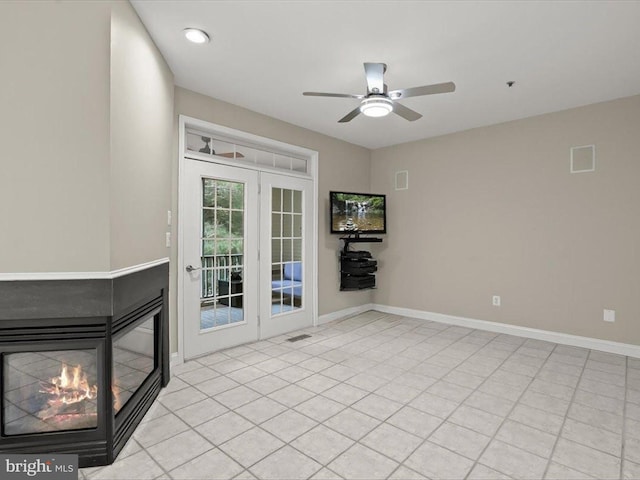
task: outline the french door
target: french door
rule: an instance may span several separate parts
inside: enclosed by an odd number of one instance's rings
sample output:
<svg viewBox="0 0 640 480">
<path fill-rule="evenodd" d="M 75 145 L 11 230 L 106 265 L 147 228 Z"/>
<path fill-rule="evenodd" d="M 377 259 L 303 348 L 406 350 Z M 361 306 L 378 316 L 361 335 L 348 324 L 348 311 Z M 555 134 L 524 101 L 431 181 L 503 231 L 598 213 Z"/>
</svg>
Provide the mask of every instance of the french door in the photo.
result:
<svg viewBox="0 0 640 480">
<path fill-rule="evenodd" d="M 261 318 L 266 318 L 261 323 L 261 337 L 266 338 L 312 325 L 312 303 L 314 293 L 312 287 L 312 237 L 306 232 L 312 232 L 313 214 L 312 181 L 283 175 L 261 173 L 260 177 L 261 189 L 260 213 L 261 219 L 261 234 L 260 285 L 271 290 L 260 295 Z"/>
<path fill-rule="evenodd" d="M 228 166 L 210 162 L 187 159 L 185 165 L 183 223 L 182 265 L 183 345 L 184 357 L 188 359 L 226 348 L 310 326 L 313 321 L 313 299 L 312 224 L 313 220 L 312 181 L 288 175 L 272 174 L 246 168 Z"/>
</svg>

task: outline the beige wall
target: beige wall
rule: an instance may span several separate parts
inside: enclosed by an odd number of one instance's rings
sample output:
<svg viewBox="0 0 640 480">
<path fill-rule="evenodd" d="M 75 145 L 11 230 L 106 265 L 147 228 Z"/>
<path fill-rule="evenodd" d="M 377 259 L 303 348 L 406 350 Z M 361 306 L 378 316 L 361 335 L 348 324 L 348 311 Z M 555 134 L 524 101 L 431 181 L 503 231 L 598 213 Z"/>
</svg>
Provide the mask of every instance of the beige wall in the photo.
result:
<svg viewBox="0 0 640 480">
<path fill-rule="evenodd" d="M 330 190 L 367 190 L 369 186 L 370 154 L 369 150 L 286 123 L 176 86 L 175 95 L 175 128 L 176 136 L 173 172 L 173 210 L 177 215 L 177 157 L 177 145 L 178 115 L 182 114 L 239 130 L 315 150 L 319 152 L 319 203 L 318 302 L 320 315 L 371 302 L 371 291 L 355 292 L 339 292 L 339 277 L 337 257 L 340 242 L 337 236 L 329 234 L 328 203 L 328 194 Z M 171 256 L 172 268 L 171 282 L 172 314 L 172 351 L 177 350 L 176 336 L 177 330 L 176 317 L 176 278 L 177 248 L 173 247 Z M 174 222 L 174 237 L 177 235 Z"/>
<path fill-rule="evenodd" d="M 109 271 L 109 87 L 110 7 L 106 2 L 2 2 L 0 6 L 0 188 L 0 273 L 75 271 Z"/>
<path fill-rule="evenodd" d="M 640 151 L 640 96 L 632 97 L 377 150 L 372 153 L 372 190 L 389 194 L 389 234 L 382 250 L 379 286 L 373 299 L 378 303 L 630 343 L 640 344 Z M 569 147 L 596 144 L 596 172 L 569 174 Z M 409 191 L 396 191 L 392 188 L 395 171 L 409 170 Z M 616 309 L 616 322 L 612 324 L 603 321 L 603 308 Z M 500 309 L 491 305 L 492 294 L 503 297 Z"/>
<path fill-rule="evenodd" d="M 110 196 L 111 202 L 110 217 L 111 231 L 110 240 L 111 270 L 147 262 L 170 256 L 165 243 L 165 232 L 169 231 L 167 224 L 167 213 L 171 204 L 171 172 L 173 133 L 173 75 L 128 1 L 113 3 L 111 30 L 111 131 Z"/>
<path fill-rule="evenodd" d="M 166 216 L 170 201 L 173 113 L 173 76 L 128 2 L 21 1 L 0 3 L 0 55 L 2 66 L 0 78 L 0 219 L 0 273 L 33 272 L 102 272 L 143 263 L 169 255 L 165 246 Z M 25 35 L 25 25 L 32 29 L 34 35 Z"/>
</svg>

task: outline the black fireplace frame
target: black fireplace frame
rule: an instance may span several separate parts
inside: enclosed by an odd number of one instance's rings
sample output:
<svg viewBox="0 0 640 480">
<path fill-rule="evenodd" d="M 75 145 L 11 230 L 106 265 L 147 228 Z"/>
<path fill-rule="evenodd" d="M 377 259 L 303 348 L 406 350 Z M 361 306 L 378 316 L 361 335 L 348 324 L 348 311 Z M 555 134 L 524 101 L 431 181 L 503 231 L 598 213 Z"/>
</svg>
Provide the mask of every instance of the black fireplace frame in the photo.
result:
<svg viewBox="0 0 640 480">
<path fill-rule="evenodd" d="M 169 356 L 167 295 L 168 291 L 168 263 L 113 279 L 97 280 L 0 281 L 0 362 L 4 370 L 4 355 L 10 353 L 48 351 L 97 349 L 98 412 L 96 428 L 10 435 L 4 435 L 4 371 L 0 383 L 0 452 L 11 454 L 41 453 L 78 454 L 80 467 L 104 465 L 112 463 L 169 379 Z M 112 388 L 113 342 L 150 318 L 154 318 L 154 368 L 135 392 L 115 415 L 113 406 Z"/>
</svg>

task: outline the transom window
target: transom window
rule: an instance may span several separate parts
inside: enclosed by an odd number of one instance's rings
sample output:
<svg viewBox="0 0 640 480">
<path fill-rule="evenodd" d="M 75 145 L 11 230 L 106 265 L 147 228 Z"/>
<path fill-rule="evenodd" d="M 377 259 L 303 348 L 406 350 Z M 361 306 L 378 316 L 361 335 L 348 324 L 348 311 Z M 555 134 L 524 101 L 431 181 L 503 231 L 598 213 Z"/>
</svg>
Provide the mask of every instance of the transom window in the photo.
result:
<svg viewBox="0 0 640 480">
<path fill-rule="evenodd" d="M 286 171 L 310 174 L 308 160 L 304 158 L 299 158 L 286 153 L 273 150 L 268 150 L 263 147 L 259 147 L 241 144 L 230 138 L 215 137 L 209 133 L 188 129 L 186 135 L 186 153 L 190 152 L 214 157 L 223 158 L 229 161 L 257 166 L 280 171 Z"/>
</svg>

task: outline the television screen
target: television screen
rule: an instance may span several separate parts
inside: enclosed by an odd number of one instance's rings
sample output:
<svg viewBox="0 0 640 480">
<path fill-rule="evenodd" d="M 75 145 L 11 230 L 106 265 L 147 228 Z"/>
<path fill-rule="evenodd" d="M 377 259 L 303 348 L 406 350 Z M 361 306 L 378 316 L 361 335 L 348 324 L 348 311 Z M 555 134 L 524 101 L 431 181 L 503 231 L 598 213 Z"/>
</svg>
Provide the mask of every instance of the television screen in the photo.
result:
<svg viewBox="0 0 640 480">
<path fill-rule="evenodd" d="M 379 194 L 356 193 L 346 192 L 330 192 L 331 233 L 339 233 L 343 234 L 356 233 L 386 233 L 386 196 Z"/>
</svg>

